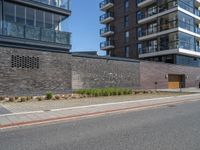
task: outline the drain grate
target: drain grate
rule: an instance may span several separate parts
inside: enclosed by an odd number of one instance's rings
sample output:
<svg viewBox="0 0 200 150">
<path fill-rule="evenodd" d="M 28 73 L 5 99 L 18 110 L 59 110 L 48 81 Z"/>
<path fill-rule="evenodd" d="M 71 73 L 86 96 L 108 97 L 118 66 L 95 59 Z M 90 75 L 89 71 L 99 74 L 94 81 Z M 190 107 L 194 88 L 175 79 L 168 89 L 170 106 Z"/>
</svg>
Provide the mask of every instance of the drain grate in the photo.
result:
<svg viewBox="0 0 200 150">
<path fill-rule="evenodd" d="M 176 107 L 176 105 L 169 105 L 167 106 L 171 108 Z"/>
</svg>

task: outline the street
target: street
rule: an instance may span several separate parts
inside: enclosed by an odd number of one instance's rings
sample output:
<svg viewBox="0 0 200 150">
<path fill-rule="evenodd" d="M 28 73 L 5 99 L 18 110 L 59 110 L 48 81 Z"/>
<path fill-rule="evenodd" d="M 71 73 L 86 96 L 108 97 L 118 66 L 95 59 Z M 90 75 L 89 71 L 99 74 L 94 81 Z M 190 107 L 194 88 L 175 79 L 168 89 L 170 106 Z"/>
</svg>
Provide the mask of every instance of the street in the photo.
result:
<svg viewBox="0 0 200 150">
<path fill-rule="evenodd" d="M 187 103 L 172 105 L 153 109 L 106 115 L 104 116 L 79 120 L 75 120 L 70 122 L 63 122 L 55 124 L 27 127 L 23 127 L 19 129 L 0 130 L 0 150 L 200 150 L 200 101 Z"/>
</svg>

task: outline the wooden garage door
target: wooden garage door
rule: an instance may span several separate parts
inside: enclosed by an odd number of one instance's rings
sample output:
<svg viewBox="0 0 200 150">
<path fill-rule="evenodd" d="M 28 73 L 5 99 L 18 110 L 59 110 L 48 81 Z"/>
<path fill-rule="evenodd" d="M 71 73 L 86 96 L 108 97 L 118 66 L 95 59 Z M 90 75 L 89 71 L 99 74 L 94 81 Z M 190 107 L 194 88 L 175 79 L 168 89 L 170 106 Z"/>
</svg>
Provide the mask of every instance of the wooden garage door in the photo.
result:
<svg viewBox="0 0 200 150">
<path fill-rule="evenodd" d="M 168 78 L 168 88 L 171 89 L 175 89 L 180 88 L 181 76 L 182 75 L 169 75 Z"/>
</svg>

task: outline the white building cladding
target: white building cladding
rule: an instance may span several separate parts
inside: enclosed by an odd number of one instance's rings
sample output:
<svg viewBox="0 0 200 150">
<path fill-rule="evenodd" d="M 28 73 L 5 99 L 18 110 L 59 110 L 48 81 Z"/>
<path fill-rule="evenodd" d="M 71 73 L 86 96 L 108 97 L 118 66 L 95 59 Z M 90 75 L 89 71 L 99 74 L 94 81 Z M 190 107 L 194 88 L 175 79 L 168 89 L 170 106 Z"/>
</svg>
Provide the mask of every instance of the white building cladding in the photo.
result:
<svg viewBox="0 0 200 150">
<path fill-rule="evenodd" d="M 53 50 L 67 52 L 71 48 L 70 39 L 71 33 L 69 33 L 67 28 L 68 26 L 68 18 L 71 14 L 70 7 L 70 0 L 22 0 L 24 1 L 18 0 L 0 0 L 0 5 L 1 9 L 0 14 L 0 36 L 3 38 L 0 38 L 0 45 L 10 45 L 27 48 L 28 47 L 35 48 L 43 50 Z"/>
<path fill-rule="evenodd" d="M 138 34 L 138 43 L 137 45 L 139 53 L 139 58 L 149 60 L 159 61 L 178 64 L 194 66 L 200 66 L 200 8 L 200 1 L 198 0 L 138 0 L 137 4 L 139 11 L 137 12 Z"/>
</svg>

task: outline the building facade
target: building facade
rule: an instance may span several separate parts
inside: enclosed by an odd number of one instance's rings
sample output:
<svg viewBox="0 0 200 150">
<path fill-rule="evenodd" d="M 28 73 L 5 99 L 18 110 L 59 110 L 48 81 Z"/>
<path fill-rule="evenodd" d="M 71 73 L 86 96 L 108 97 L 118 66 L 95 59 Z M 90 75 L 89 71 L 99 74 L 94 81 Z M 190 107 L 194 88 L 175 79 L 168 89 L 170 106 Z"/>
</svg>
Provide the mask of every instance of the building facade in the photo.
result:
<svg viewBox="0 0 200 150">
<path fill-rule="evenodd" d="M 101 44 L 101 49 L 106 50 L 108 55 L 109 54 L 112 56 L 127 57 L 145 60 L 156 61 L 170 63 L 182 65 L 186 65 L 198 67 L 200 66 L 200 22 L 200 0 L 132 0 L 104 0 L 100 5 L 100 9 L 105 12 L 104 17 L 100 17 L 101 23 L 106 24 L 106 28 L 112 26 L 113 30 L 112 35 L 110 31 L 109 34 L 101 34 L 102 37 L 106 37 L 106 42 Z M 108 16 L 112 14 L 114 16 Z"/>
<path fill-rule="evenodd" d="M 67 52 L 71 49 L 70 40 L 71 33 L 68 32 L 67 26 L 68 22 L 68 18 L 71 13 L 70 8 L 70 4 L 69 0 L 0 0 L 0 46 L 16 47 L 21 48 L 28 48 L 40 50 L 45 51 L 45 50 L 50 51 Z"/>
</svg>

